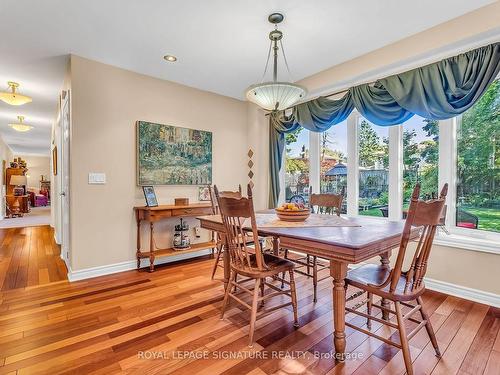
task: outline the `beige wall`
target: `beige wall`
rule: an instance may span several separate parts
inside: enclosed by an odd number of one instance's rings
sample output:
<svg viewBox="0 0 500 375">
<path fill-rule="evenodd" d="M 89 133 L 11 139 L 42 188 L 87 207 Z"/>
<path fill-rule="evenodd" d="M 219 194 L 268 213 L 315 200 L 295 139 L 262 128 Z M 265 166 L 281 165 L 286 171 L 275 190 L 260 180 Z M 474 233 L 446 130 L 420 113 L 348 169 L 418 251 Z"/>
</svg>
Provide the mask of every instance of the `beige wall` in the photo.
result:
<svg viewBox="0 0 500 375">
<path fill-rule="evenodd" d="M 213 182 L 225 189 L 232 189 L 239 184 L 246 184 L 247 129 L 246 125 L 247 107 L 244 102 L 131 72 L 78 57 L 72 55 L 71 63 L 72 111 L 71 158 L 71 268 L 75 270 L 133 260 L 135 255 L 136 227 L 133 212 L 134 205 L 144 205 L 142 189 L 136 186 L 136 164 L 135 121 L 141 120 L 211 131 L 213 132 Z M 160 204 L 173 203 L 174 197 L 189 197 L 192 202 L 197 200 L 197 187 L 189 186 L 155 187 Z M 170 234 L 177 220 L 171 220 L 164 224 L 166 232 L 159 226 L 157 240 L 158 247 L 170 246 Z M 103 185 L 88 185 L 88 172 L 106 172 L 107 183 Z M 191 220 L 191 225 L 197 225 L 196 220 Z"/>
<path fill-rule="evenodd" d="M 0 135 L 0 169 L 4 159 L 6 162 L 6 167 L 8 167 L 11 160 L 13 160 L 13 154 L 10 148 L 3 140 Z M 1 199 L 0 206 L 0 221 L 5 217 L 5 200 L 4 198 L 6 189 L 5 187 L 5 183 L 4 179 L 5 171 L 2 170 L 0 178 L 1 185 L 0 186 L 0 195 Z"/>
<path fill-rule="evenodd" d="M 27 187 L 39 190 L 40 184 L 41 175 L 43 175 L 46 180 L 50 180 L 51 178 L 50 165 L 51 161 L 49 156 L 44 156 L 20 155 L 18 154 L 14 157 L 20 157 L 26 161 L 28 170 L 27 176 Z"/>
</svg>

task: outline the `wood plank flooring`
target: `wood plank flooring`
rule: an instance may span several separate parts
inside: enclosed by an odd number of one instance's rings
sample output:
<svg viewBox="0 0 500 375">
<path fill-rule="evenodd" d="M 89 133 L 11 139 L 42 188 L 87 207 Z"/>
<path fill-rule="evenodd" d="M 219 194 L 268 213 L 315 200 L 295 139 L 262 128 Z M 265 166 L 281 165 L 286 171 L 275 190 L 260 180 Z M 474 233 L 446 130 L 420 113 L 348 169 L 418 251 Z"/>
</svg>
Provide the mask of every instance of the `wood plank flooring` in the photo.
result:
<svg viewBox="0 0 500 375">
<path fill-rule="evenodd" d="M 0 290 L 5 291 L 13 289 L 40 285 L 58 281 L 67 280 L 67 271 L 64 262 L 60 257 L 60 247 L 55 243 L 53 229 L 49 226 L 35 226 L 31 227 L 6 229 L 0 229 Z"/>
<path fill-rule="evenodd" d="M 282 309 L 257 321 L 256 342 L 252 349 L 247 348 L 249 312 L 231 303 L 224 320 L 219 319 L 223 288 L 219 281 L 211 281 L 209 277 L 213 260 L 205 258 L 160 267 L 153 273 L 131 271 L 73 283 L 54 278 L 59 267 L 47 264 L 58 259 L 48 257 L 48 248 L 52 248 L 52 237 L 47 229 L 29 228 L 20 230 L 14 235 L 2 233 L 2 274 L 17 268 L 16 276 L 3 277 L 0 295 L 0 374 L 197 374 L 403 374 L 405 370 L 401 352 L 375 339 L 353 330 L 347 329 L 347 350 L 354 355 L 344 363 L 337 363 L 331 358 L 332 340 L 331 281 L 326 279 L 318 287 L 318 303 L 312 303 L 312 281 L 297 275 L 300 329 L 294 329 L 291 309 Z M 500 309 L 429 291 L 424 296 L 443 356 L 440 360 L 436 357 L 424 329 L 410 341 L 415 374 L 500 374 Z M 34 270 L 30 283 L 30 257 L 36 254 L 37 265 L 47 270 L 49 284 L 40 278 L 35 286 Z M 394 330 L 374 322 L 371 327 L 384 337 L 398 339 Z M 346 319 L 362 326 L 365 321 L 348 313 Z M 17 275 L 23 267 L 28 267 L 27 277 Z M 44 250 L 34 252 L 31 246 L 40 247 Z M 269 305 L 282 302 L 269 300 Z M 355 299 L 349 305 L 360 302 Z"/>
</svg>

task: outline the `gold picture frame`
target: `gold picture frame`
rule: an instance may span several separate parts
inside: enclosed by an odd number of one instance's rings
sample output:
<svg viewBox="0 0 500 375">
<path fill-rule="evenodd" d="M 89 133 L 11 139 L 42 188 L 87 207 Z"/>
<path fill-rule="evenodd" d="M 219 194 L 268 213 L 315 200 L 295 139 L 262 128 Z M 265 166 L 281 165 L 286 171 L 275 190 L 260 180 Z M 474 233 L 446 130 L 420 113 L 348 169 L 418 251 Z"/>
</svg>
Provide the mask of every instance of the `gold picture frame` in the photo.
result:
<svg viewBox="0 0 500 375">
<path fill-rule="evenodd" d="M 57 146 L 54 146 L 53 150 L 52 148 L 52 171 L 54 176 L 57 176 L 58 165 L 57 150 Z"/>
</svg>

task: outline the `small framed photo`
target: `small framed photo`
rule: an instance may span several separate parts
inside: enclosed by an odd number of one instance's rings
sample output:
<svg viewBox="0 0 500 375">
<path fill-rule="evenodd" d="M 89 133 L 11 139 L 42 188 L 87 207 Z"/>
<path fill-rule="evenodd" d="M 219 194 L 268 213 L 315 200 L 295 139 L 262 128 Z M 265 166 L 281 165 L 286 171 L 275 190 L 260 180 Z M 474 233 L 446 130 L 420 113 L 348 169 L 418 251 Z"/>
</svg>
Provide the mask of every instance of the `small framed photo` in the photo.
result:
<svg viewBox="0 0 500 375">
<path fill-rule="evenodd" d="M 154 207 L 158 206 L 158 204 L 155 192 L 153 186 L 142 186 L 146 202 L 146 205 L 149 207 Z"/>
<path fill-rule="evenodd" d="M 207 185 L 203 186 L 199 186 L 198 189 L 198 200 L 201 201 L 211 201 L 210 192 L 209 186 Z"/>
</svg>

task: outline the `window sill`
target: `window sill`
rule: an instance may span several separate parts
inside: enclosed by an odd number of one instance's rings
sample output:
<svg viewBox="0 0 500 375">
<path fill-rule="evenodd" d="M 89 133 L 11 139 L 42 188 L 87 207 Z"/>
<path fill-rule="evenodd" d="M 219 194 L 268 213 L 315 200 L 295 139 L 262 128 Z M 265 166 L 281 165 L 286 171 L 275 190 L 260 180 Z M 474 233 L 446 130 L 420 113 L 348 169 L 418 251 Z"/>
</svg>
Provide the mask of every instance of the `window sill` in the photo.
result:
<svg viewBox="0 0 500 375">
<path fill-rule="evenodd" d="M 434 244 L 444 246 L 489 253 L 500 254 L 500 247 L 497 241 L 485 239 L 474 238 L 466 235 L 453 233 L 448 235 L 441 232 L 434 238 Z"/>
</svg>

